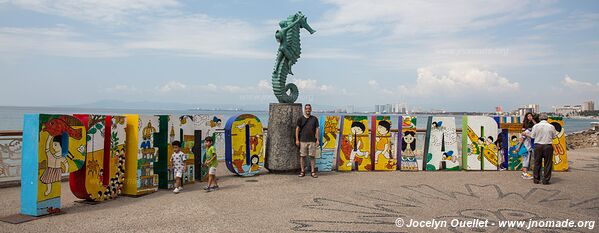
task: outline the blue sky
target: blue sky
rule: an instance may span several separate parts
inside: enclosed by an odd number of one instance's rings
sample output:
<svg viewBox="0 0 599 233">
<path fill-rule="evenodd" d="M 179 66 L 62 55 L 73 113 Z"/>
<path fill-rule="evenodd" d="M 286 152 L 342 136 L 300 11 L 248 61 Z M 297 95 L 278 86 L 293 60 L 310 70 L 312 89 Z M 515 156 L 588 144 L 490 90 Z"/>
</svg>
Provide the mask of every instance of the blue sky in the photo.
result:
<svg viewBox="0 0 599 233">
<path fill-rule="evenodd" d="M 462 111 L 493 111 L 495 106 L 501 105 L 508 110 L 523 104 L 538 103 L 544 111 L 554 105 L 577 104 L 587 100 L 599 101 L 599 3 L 595 1 L 533 1 L 513 0 L 491 1 L 357 1 L 326 0 L 322 1 L 267 1 L 87 0 L 60 0 L 52 1 L 30 0 L 0 0 L 0 105 L 32 106 L 77 105 L 109 100 L 190 103 L 195 104 L 264 104 L 275 101 L 270 84 L 271 73 L 278 45 L 274 39 L 277 22 L 298 11 L 308 16 L 308 22 L 317 32 L 312 35 L 302 31 L 302 56 L 294 68 L 295 75 L 287 79 L 300 86 L 300 101 L 329 106 L 355 105 L 359 109 L 372 110 L 374 104 L 405 103 L 411 108 Z"/>
</svg>

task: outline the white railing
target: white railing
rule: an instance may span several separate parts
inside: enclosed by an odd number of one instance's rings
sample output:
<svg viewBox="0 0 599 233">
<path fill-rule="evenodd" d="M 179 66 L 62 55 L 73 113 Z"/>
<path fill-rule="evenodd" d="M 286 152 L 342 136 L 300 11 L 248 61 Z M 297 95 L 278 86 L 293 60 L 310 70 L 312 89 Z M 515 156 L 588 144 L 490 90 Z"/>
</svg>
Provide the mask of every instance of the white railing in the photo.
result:
<svg viewBox="0 0 599 233">
<path fill-rule="evenodd" d="M 0 182 L 5 181 L 20 180 L 21 165 L 22 143 L 22 133 L 19 131 L 0 131 Z"/>
</svg>

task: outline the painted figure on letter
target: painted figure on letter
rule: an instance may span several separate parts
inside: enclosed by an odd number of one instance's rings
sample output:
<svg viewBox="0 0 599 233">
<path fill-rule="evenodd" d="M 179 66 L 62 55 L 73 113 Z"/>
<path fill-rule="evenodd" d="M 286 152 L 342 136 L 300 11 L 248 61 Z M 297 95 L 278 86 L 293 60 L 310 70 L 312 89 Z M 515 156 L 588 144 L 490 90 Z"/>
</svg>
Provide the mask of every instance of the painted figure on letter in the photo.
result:
<svg viewBox="0 0 599 233">
<path fill-rule="evenodd" d="M 64 171 L 68 171 L 68 163 L 65 157 L 62 156 L 62 147 L 63 149 L 62 141 L 63 139 L 61 134 L 56 136 L 48 136 L 46 143 L 46 168 L 39 180 L 46 185 L 46 190 L 43 195 L 48 196 L 52 191 L 52 183 L 60 181 L 62 172 L 63 171 L 61 167 L 63 166 L 65 167 Z"/>
</svg>

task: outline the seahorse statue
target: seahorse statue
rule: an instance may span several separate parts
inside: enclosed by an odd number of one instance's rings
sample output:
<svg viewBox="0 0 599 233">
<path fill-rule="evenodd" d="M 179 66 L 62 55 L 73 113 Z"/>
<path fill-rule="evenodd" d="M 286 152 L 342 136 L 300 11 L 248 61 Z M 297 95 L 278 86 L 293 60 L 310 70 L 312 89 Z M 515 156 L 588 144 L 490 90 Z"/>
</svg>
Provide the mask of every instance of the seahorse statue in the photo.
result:
<svg viewBox="0 0 599 233">
<path fill-rule="evenodd" d="M 293 103 L 297 100 L 299 93 L 297 86 L 292 83 L 286 83 L 287 75 L 289 74 L 293 75 L 290 67 L 295 64 L 299 58 L 301 53 L 300 42 L 300 29 L 303 28 L 312 34 L 315 32 L 307 23 L 307 17 L 300 12 L 290 16 L 285 20 L 279 21 L 280 30 L 275 31 L 275 38 L 280 45 L 277 54 L 276 62 L 272 77 L 272 84 L 274 93 L 280 103 Z"/>
</svg>

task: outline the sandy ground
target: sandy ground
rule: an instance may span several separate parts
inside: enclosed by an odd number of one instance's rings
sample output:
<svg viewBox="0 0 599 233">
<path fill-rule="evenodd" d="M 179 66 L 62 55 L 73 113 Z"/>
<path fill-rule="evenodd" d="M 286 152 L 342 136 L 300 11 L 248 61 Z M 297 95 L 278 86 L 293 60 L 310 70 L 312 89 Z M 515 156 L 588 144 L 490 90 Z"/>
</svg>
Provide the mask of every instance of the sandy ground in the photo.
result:
<svg viewBox="0 0 599 233">
<path fill-rule="evenodd" d="M 402 218 L 407 225 L 410 220 L 428 220 L 447 221 L 448 226 L 439 228 L 443 232 L 464 232 L 475 231 L 498 232 L 536 232 L 544 230 L 555 232 L 599 232 L 599 225 L 593 229 L 583 228 L 555 229 L 535 228 L 531 229 L 497 228 L 500 220 L 556 220 L 599 221 L 599 149 L 581 149 L 568 152 L 572 170 L 568 172 L 553 172 L 552 185 L 534 185 L 531 180 L 522 180 L 517 172 L 354 172 L 345 173 L 339 172 L 323 173 L 316 179 L 309 177 L 300 178 L 295 175 L 267 174 L 249 178 L 236 177 L 229 174 L 222 163 L 219 167 L 221 190 L 207 193 L 202 190 L 203 183 L 188 185 L 182 193 L 177 195 L 165 190 L 139 198 L 121 197 L 115 200 L 96 205 L 76 203 L 65 182 L 62 187 L 62 206 L 66 213 L 16 225 L 0 222 L 0 232 L 217 232 L 287 232 L 300 231 L 323 232 L 430 232 L 431 228 L 400 228 L 395 225 L 396 218 Z M 0 188 L 0 216 L 18 213 L 20 188 Z M 476 229 L 464 228 L 451 228 L 452 219 L 470 220 L 475 218 L 489 219 L 489 227 Z"/>
</svg>

